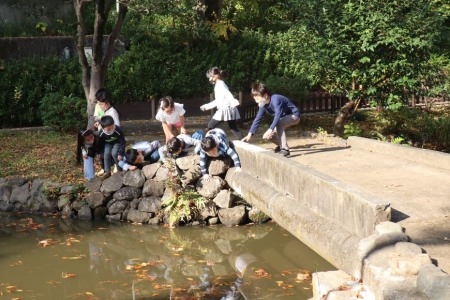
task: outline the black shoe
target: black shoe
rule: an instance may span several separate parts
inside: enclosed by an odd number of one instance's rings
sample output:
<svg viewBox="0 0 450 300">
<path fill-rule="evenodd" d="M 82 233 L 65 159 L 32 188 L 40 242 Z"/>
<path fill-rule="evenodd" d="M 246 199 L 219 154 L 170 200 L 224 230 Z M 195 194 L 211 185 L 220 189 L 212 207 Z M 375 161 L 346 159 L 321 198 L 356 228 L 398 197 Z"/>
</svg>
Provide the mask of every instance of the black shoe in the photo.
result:
<svg viewBox="0 0 450 300">
<path fill-rule="evenodd" d="M 281 149 L 280 146 L 277 146 L 274 150 L 273 149 L 274 153 L 279 153 Z"/>
<path fill-rule="evenodd" d="M 290 151 L 286 149 L 282 149 L 277 153 L 286 157 L 290 156 Z"/>
</svg>

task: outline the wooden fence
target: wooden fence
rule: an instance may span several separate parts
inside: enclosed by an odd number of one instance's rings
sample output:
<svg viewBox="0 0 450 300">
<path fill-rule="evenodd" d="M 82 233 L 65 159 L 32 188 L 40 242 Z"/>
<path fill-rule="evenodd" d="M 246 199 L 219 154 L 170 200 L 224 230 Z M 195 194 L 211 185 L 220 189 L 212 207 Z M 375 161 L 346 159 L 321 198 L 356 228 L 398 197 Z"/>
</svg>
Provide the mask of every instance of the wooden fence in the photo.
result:
<svg viewBox="0 0 450 300">
<path fill-rule="evenodd" d="M 302 99 L 293 99 L 293 101 L 300 109 L 301 113 L 328 112 L 332 113 L 338 110 L 348 102 L 348 97 L 333 95 L 323 92 L 311 92 Z M 153 119 L 157 111 L 157 100 L 147 102 L 131 103 L 120 103 L 116 105 L 122 120 L 135 119 Z M 214 95 L 208 95 L 195 97 L 184 99 L 176 99 L 177 102 L 183 103 L 189 117 L 190 116 L 199 116 L 207 114 L 213 115 L 215 110 L 207 112 L 202 112 L 199 108 L 201 105 L 213 100 Z M 240 102 L 239 110 L 241 117 L 241 121 L 245 122 L 254 119 L 258 111 L 258 107 L 251 95 L 240 92 L 238 98 Z M 437 105 L 445 103 L 450 105 L 450 99 L 442 97 L 416 97 L 410 97 L 410 107 L 418 107 L 430 105 Z M 367 107 L 367 103 L 362 103 L 361 107 Z"/>
</svg>

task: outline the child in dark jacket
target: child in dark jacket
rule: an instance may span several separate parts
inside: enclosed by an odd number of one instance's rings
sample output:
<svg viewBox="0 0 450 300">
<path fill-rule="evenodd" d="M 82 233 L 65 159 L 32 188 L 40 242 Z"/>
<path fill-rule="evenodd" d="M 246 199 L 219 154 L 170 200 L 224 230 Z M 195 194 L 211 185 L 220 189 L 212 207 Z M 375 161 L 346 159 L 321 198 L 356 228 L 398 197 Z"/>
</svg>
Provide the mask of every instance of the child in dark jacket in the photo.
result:
<svg viewBox="0 0 450 300">
<path fill-rule="evenodd" d="M 100 120 L 100 124 L 102 128 L 99 134 L 100 146 L 103 150 L 104 162 L 104 170 L 105 172 L 103 176 L 105 179 L 111 175 L 111 166 L 112 164 L 111 157 L 120 172 L 121 169 L 118 164 L 122 159 L 125 153 L 125 149 L 126 143 L 124 134 L 120 127 L 114 124 L 114 120 L 111 116 L 105 115 Z"/>
<path fill-rule="evenodd" d="M 99 140 L 98 136 L 90 128 L 85 130 L 81 130 L 78 132 L 77 151 L 77 163 L 81 163 L 81 159 L 83 159 L 84 171 L 84 177 L 88 180 L 92 179 L 95 175 L 94 166 L 95 156 L 100 153 L 100 149 Z"/>
</svg>

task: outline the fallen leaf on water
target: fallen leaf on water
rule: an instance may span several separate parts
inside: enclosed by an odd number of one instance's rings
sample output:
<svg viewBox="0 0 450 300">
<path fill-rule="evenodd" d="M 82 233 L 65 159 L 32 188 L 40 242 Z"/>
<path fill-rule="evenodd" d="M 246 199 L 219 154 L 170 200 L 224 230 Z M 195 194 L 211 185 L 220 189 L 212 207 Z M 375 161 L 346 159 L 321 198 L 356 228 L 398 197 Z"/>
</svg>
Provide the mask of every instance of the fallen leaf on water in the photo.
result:
<svg viewBox="0 0 450 300">
<path fill-rule="evenodd" d="M 80 243 L 80 241 L 74 238 L 67 238 L 66 241 L 66 245 L 70 246 L 72 243 Z"/>
<path fill-rule="evenodd" d="M 47 247 L 51 245 L 56 243 L 56 241 L 52 239 L 47 239 L 39 241 L 39 243 L 38 244 L 43 247 Z"/>
<path fill-rule="evenodd" d="M 62 259 L 69 260 L 76 260 L 81 259 L 85 257 L 84 255 L 79 255 L 81 256 L 66 257 L 67 256 L 62 257 Z"/>
<path fill-rule="evenodd" d="M 76 277 L 78 275 L 71 273 L 67 273 L 63 272 L 62 274 L 62 278 L 64 279 Z"/>
<path fill-rule="evenodd" d="M 276 281 L 277 285 L 280 286 L 285 282 L 282 281 Z"/>
<path fill-rule="evenodd" d="M 60 284 L 62 283 L 55 280 L 51 280 L 46 282 L 50 285 L 55 286 L 58 284 Z"/>
<path fill-rule="evenodd" d="M 6 288 L 9 293 L 12 293 L 17 291 L 17 289 L 18 291 L 17 286 L 7 286 Z"/>
<path fill-rule="evenodd" d="M 341 286 L 337 289 L 340 291 L 347 291 L 351 290 L 351 287 L 349 286 Z"/>
<path fill-rule="evenodd" d="M 100 227 L 98 228 L 96 229 L 98 230 L 106 230 L 109 228 Z"/>
<path fill-rule="evenodd" d="M 19 261 L 15 262 L 9 265 L 11 266 L 12 266 L 12 267 L 21 265 L 24 263 L 22 261 Z"/>
<path fill-rule="evenodd" d="M 269 278 L 272 276 L 263 269 L 261 268 L 256 270 L 255 269 L 256 277 L 259 278 Z"/>
<path fill-rule="evenodd" d="M 299 280 L 303 281 L 304 280 L 309 280 L 311 278 L 309 273 L 298 273 L 296 279 Z"/>
</svg>

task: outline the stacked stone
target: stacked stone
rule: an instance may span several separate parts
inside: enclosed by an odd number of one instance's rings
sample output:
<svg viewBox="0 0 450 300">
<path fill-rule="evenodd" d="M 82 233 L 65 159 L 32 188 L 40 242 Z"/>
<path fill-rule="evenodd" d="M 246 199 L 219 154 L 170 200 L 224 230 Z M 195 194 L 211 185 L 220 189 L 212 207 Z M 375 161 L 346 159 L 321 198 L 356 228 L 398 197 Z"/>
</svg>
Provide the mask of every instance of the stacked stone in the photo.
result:
<svg viewBox="0 0 450 300">
<path fill-rule="evenodd" d="M 60 185 L 41 180 L 11 179 L 0 179 L 0 211 L 59 212 L 68 217 L 76 217 L 82 220 L 103 219 L 155 225 L 168 222 L 163 206 L 164 201 L 174 196 L 175 190 L 171 185 L 178 184 L 180 188 L 196 190 L 207 202 L 198 219 L 190 223 L 212 225 L 221 223 L 230 226 L 245 224 L 249 222 L 261 223 L 269 219 L 264 213 L 252 207 L 231 190 L 224 179 L 227 172 L 232 172 L 236 169 L 231 168 L 232 162 L 230 158 L 217 158 L 210 160 L 207 166 L 209 173 L 212 177 L 209 181 L 203 180 L 199 164 L 199 156 L 193 155 L 176 159 L 174 165 L 172 160 L 166 165 L 156 163 L 146 166 L 141 170 L 136 170 L 117 173 L 104 180 L 98 177 L 86 183 L 82 187 L 75 185 Z"/>
</svg>

